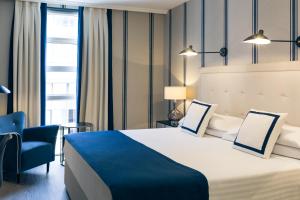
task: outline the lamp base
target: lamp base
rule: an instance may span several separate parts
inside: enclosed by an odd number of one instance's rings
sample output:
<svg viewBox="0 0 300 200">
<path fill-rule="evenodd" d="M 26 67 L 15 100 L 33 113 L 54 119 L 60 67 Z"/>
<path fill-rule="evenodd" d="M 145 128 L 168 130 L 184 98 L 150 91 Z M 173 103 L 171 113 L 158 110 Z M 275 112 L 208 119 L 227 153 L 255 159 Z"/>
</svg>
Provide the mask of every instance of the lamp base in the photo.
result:
<svg viewBox="0 0 300 200">
<path fill-rule="evenodd" d="M 182 112 L 180 112 L 176 107 L 169 113 L 168 118 L 171 122 L 175 122 L 177 123 L 181 118 L 182 120 L 183 116 Z"/>
</svg>

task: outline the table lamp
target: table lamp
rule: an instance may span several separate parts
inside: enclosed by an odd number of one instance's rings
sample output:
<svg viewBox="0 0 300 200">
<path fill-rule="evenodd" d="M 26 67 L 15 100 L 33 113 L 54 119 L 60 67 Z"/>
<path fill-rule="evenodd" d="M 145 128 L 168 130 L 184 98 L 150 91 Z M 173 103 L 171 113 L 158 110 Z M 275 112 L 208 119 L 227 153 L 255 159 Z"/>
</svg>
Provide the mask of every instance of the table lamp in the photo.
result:
<svg viewBox="0 0 300 200">
<path fill-rule="evenodd" d="M 186 98 L 186 87 L 182 87 L 170 86 L 164 88 L 164 99 L 168 100 L 172 100 L 173 102 L 173 110 L 171 110 L 168 116 L 168 119 L 172 122 L 178 122 L 183 116 L 182 112 L 181 112 L 177 109 L 176 102 L 178 100 L 185 100 Z"/>
</svg>

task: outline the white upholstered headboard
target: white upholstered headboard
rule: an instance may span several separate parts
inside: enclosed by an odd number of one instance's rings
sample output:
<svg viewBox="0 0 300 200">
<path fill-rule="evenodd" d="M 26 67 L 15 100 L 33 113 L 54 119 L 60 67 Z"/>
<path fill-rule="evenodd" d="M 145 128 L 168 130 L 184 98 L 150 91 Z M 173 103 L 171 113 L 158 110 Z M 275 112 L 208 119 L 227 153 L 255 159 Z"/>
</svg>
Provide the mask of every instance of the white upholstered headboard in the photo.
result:
<svg viewBox="0 0 300 200">
<path fill-rule="evenodd" d="M 300 126 L 300 63 L 298 62 L 280 63 L 273 64 L 236 66 L 216 67 L 209 67 L 200 70 L 200 76 L 198 90 L 198 99 L 208 102 L 219 104 L 217 112 L 237 116 L 244 116 L 247 112 L 251 108 L 277 112 L 285 112 L 289 114 L 287 122 L 290 124 Z"/>
</svg>

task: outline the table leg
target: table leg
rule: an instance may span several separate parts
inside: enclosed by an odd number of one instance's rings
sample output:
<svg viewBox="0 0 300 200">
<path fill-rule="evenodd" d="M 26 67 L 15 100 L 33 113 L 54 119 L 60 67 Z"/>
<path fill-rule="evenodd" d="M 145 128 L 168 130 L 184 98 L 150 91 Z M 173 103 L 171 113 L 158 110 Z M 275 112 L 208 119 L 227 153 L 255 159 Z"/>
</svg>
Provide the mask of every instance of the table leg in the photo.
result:
<svg viewBox="0 0 300 200">
<path fill-rule="evenodd" d="M 64 138 L 65 132 L 64 134 L 65 128 L 63 128 L 62 131 L 61 146 L 61 152 L 60 163 L 63 167 L 64 165 L 64 150 L 63 147 L 64 149 L 64 145 L 65 139 Z"/>
<path fill-rule="evenodd" d="M 63 140 L 62 142 L 64 134 L 64 132 L 63 134 L 64 128 L 61 128 L 60 133 L 60 146 L 59 144 L 60 148 L 60 152 L 58 153 L 60 153 L 59 157 L 61 166 L 63 163 L 61 162 L 63 162 L 62 158 L 63 150 Z"/>
</svg>

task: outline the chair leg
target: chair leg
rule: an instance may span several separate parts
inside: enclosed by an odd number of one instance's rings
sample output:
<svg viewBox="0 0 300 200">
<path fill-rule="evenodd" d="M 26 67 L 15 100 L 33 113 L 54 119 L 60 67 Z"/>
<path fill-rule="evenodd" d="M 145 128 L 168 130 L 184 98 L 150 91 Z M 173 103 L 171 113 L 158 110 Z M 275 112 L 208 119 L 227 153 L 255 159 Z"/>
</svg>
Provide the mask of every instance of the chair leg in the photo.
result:
<svg viewBox="0 0 300 200">
<path fill-rule="evenodd" d="M 20 182 L 20 174 L 18 174 L 16 175 L 17 183 L 18 185 Z"/>
<path fill-rule="evenodd" d="M 48 161 L 47 166 L 47 175 L 49 173 L 50 163 Z"/>
</svg>

